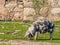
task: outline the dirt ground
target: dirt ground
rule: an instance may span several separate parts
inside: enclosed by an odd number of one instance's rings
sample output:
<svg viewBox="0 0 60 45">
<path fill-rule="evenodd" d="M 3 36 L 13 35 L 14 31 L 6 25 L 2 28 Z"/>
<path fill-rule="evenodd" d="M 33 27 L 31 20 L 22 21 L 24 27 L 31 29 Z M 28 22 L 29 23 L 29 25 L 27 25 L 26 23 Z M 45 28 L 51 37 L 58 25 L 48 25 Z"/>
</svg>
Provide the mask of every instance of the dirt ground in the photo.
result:
<svg viewBox="0 0 60 45">
<path fill-rule="evenodd" d="M 3 44 L 10 45 L 8 44 L 13 45 L 60 45 L 60 43 L 53 43 L 45 42 L 41 42 L 31 41 L 19 40 L 11 40 L 7 42 L 2 41 L 4 42 L 0 42 L 0 44 L 5 43 Z"/>
</svg>

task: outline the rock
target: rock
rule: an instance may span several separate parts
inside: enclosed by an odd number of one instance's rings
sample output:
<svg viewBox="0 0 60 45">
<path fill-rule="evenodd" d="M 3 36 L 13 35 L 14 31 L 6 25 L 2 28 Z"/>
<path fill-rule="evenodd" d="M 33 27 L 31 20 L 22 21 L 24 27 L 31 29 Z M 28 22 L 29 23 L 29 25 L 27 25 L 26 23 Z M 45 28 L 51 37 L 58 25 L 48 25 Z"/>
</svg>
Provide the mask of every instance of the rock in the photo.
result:
<svg viewBox="0 0 60 45">
<path fill-rule="evenodd" d="M 4 6 L 10 11 L 11 11 L 18 5 L 14 2 L 10 2 Z"/>
<path fill-rule="evenodd" d="M 21 20 L 22 18 L 23 12 L 18 12 L 14 13 L 13 21 L 14 19 L 17 20 Z"/>
<path fill-rule="evenodd" d="M 60 20 L 59 16 L 60 18 L 60 8 L 51 8 L 50 13 L 47 18 L 52 20 L 55 21 L 57 20 L 58 22 Z"/>
<path fill-rule="evenodd" d="M 60 0 L 58 0 L 58 6 L 60 6 Z"/>
<path fill-rule="evenodd" d="M 60 13 L 60 8 L 52 8 L 51 11 L 52 14 Z"/>
<path fill-rule="evenodd" d="M 24 16 L 23 20 L 27 22 L 30 21 L 34 21 L 33 17 L 29 17 L 25 16 L 27 17 Z"/>
<path fill-rule="evenodd" d="M 23 5 L 18 5 L 19 8 L 23 8 Z"/>
<path fill-rule="evenodd" d="M 59 7 L 59 3 L 58 5 L 59 0 L 48 0 L 48 4 L 52 7 Z"/>
<path fill-rule="evenodd" d="M 33 0 L 23 0 L 23 2 L 28 1 L 26 2 L 31 2 Z"/>
<path fill-rule="evenodd" d="M 24 8 L 24 13 L 23 11 L 24 15 L 23 20 L 33 20 L 33 16 L 35 15 L 35 10 L 32 8 Z"/>
<path fill-rule="evenodd" d="M 24 1 L 24 6 L 26 9 L 26 7 L 28 8 L 31 7 L 29 8 L 33 7 L 33 2 L 32 1 L 30 2 Z"/>
<path fill-rule="evenodd" d="M 24 8 L 24 15 L 31 15 L 29 14 L 35 15 L 35 10 L 32 8 Z"/>
<path fill-rule="evenodd" d="M 3 0 L 0 0 L 0 20 L 15 20 L 13 19 L 20 20 L 27 20 L 31 21 L 35 19 L 34 15 L 35 16 L 36 15 L 35 11 L 33 7 L 33 3 L 32 0 L 24 0 L 20 2 L 21 1 L 17 2 L 15 0 L 13 1 L 11 0 L 10 2 L 6 2 L 6 3 L 5 5 L 5 0 L 1 1 Z M 48 19 L 55 20 L 60 20 L 60 15 L 59 17 L 60 13 L 60 7 L 59 9 L 60 5 L 60 0 L 47 0 L 48 2 L 49 3 L 45 6 L 41 8 L 40 13 L 42 15 L 40 16 L 37 15 L 38 19 L 42 17 L 41 16 L 45 17 Z M 36 19 L 37 19 L 37 18 L 36 17 Z"/>
<path fill-rule="evenodd" d="M 45 17 L 48 13 L 49 11 L 49 7 L 44 7 L 40 9 L 40 14 Z"/>
<path fill-rule="evenodd" d="M 46 18 L 42 16 L 40 16 L 40 18 L 39 16 L 37 20 L 44 20 Z"/>
<path fill-rule="evenodd" d="M 8 15 L 9 12 L 8 12 L 7 8 L 6 8 L 2 6 L 0 8 L 0 14 L 3 15 Z"/>
<path fill-rule="evenodd" d="M 51 14 L 49 15 L 48 15 L 47 19 L 54 21 L 60 21 L 60 16 L 57 14 Z"/>
<path fill-rule="evenodd" d="M 5 0 L 1 1 L 3 0 L 0 0 L 0 5 L 3 6 L 4 6 L 5 2 Z"/>
<path fill-rule="evenodd" d="M 20 7 L 15 7 L 14 11 L 16 11 L 14 12 L 18 11 L 20 12 L 24 10 Z"/>
<path fill-rule="evenodd" d="M 7 7 L 14 7 L 18 5 L 14 2 L 9 2 L 9 3 L 4 6 Z"/>
<path fill-rule="evenodd" d="M 9 11 L 7 10 L 8 9 L 2 6 L 0 8 L 0 20 L 4 20 L 8 19 L 8 16 L 6 15 L 9 15 Z"/>
</svg>

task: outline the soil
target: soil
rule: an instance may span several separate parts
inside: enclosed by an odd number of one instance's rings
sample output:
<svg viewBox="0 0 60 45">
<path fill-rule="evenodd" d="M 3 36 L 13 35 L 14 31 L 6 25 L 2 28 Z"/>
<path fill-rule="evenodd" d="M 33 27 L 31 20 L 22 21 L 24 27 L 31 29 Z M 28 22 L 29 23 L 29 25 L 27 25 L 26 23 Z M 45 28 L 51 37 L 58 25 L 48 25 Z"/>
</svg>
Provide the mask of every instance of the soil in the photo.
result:
<svg viewBox="0 0 60 45">
<path fill-rule="evenodd" d="M 20 40 L 11 40 L 7 42 L 4 42 L 6 41 L 0 42 L 1 45 L 3 43 L 7 45 L 11 44 L 12 45 L 60 45 L 60 43 L 55 43 L 43 42 L 32 41 Z"/>
</svg>

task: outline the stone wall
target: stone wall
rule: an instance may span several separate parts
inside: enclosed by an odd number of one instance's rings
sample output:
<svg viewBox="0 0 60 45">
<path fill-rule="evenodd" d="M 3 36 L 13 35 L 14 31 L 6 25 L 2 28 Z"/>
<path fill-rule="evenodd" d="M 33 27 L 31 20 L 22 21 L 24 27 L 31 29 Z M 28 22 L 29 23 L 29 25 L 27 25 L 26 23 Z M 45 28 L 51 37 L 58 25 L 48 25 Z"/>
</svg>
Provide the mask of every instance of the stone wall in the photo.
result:
<svg viewBox="0 0 60 45">
<path fill-rule="evenodd" d="M 0 0 L 0 6 L 4 6 L 5 2 L 5 0 L 1 1 L 3 0 Z"/>
<path fill-rule="evenodd" d="M 0 4 L 3 4 L 3 6 L 2 5 L 0 7 L 3 7 L 3 8 L 0 8 L 0 9 L 4 9 L 5 8 L 6 10 L 8 10 L 9 13 L 7 14 L 6 12 L 3 13 L 3 11 L 5 11 L 5 10 L 2 10 L 2 12 L 0 12 L 1 15 L 2 15 L 1 17 L 0 20 L 4 20 L 4 19 L 2 19 L 4 17 L 4 15 L 8 15 L 8 16 L 6 16 L 8 18 L 8 20 L 33 20 L 33 15 L 35 15 L 35 10 L 32 8 L 33 6 L 32 0 L 18 0 L 18 1 L 17 0 L 11 0 L 9 1 L 9 0 L 6 1 L 5 0 L 3 0 L 4 1 L 0 0 L 0 1 L 2 1 L 2 3 L 0 3 Z M 6 13 L 6 14 L 5 14 Z M 5 20 L 6 20 L 6 19 Z"/>
<path fill-rule="evenodd" d="M 32 0 L 17 0 L 19 1 L 15 0 L 12 0 L 8 1 L 10 0 L 4 1 L 6 0 L 0 0 L 0 20 L 28 20 L 33 21 L 34 20 L 34 16 L 35 14 L 36 16 L 35 11 L 33 7 L 33 3 Z M 47 3 L 48 6 L 46 6 L 40 9 L 40 13 L 42 16 L 47 18 L 47 19 L 54 20 L 60 20 L 59 16 L 60 18 L 60 7 L 59 9 L 60 5 L 60 0 L 46 0 L 48 1 L 48 5 Z M 41 17 L 41 16 L 37 16 L 40 17 Z M 57 12 L 57 10 L 58 10 L 58 11 Z M 38 17 L 38 19 L 39 19 L 39 18 Z"/>
</svg>

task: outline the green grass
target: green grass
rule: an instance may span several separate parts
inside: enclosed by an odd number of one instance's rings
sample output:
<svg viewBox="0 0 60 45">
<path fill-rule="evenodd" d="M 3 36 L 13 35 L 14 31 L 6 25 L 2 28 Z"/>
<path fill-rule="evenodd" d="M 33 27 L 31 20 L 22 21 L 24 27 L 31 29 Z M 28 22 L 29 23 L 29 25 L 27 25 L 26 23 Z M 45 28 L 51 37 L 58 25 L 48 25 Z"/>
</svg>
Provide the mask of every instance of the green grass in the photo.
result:
<svg viewBox="0 0 60 45">
<path fill-rule="evenodd" d="M 0 22 L 0 32 L 4 32 L 5 33 L 9 31 L 9 32 L 14 32 L 15 30 L 22 30 L 17 34 L 16 35 L 12 35 L 12 34 L 4 34 L 4 35 L 2 34 L 2 35 L 0 34 L 0 38 L 13 39 L 16 38 L 15 36 L 18 36 L 19 37 L 20 36 L 20 39 L 22 35 L 25 33 L 25 31 L 26 31 L 28 26 L 27 25 L 19 24 L 19 23 L 5 23 L 3 22 L 4 23 Z M 4 27 L 3 29 L 2 27 Z M 23 33 L 23 34 L 22 33 Z M 20 35 L 21 35 L 21 36 Z M 12 38 L 13 37 L 13 38 Z"/>
<path fill-rule="evenodd" d="M 10 45 L 12 44 L 7 44 L 4 43 L 0 44 L 1 45 Z"/>
<path fill-rule="evenodd" d="M 17 23 L 15 22 L 12 23 L 12 22 L 7 23 L 9 22 L 4 23 L 6 22 L 0 22 L 0 32 L 4 33 L 3 32 L 6 34 L 0 34 L 0 39 L 5 40 L 3 39 L 12 40 L 18 39 L 22 40 L 20 39 L 25 40 L 29 40 L 26 38 L 24 38 L 25 32 L 27 31 L 28 27 L 28 25 L 24 24 L 20 24 L 20 22 Z M 55 28 L 54 31 L 53 36 L 53 40 L 49 40 L 49 33 L 43 34 L 39 34 L 38 40 L 36 41 L 41 41 L 52 42 L 56 43 L 54 42 L 59 43 L 60 43 L 60 28 Z M 13 35 L 12 32 L 16 31 L 14 30 L 20 30 L 17 34 Z M 54 22 L 54 24 L 59 25 L 60 25 L 60 21 L 56 21 L 58 22 Z M 11 32 L 7 34 L 6 35 L 7 32 Z M 28 22 L 29 25 L 31 22 Z M 32 41 L 34 41 L 33 39 Z"/>
</svg>

